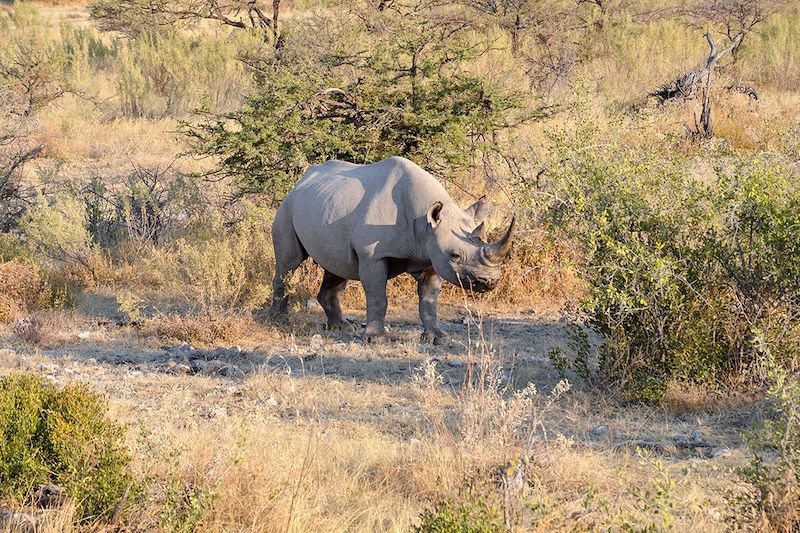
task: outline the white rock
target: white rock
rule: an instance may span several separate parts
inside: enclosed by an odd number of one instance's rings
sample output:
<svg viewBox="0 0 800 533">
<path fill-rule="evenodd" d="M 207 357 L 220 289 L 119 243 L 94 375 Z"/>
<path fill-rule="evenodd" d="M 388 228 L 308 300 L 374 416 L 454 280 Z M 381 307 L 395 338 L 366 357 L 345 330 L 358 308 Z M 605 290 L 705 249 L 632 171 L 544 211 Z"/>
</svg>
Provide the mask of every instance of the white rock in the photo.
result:
<svg viewBox="0 0 800 533">
<path fill-rule="evenodd" d="M 315 353 L 319 352 L 323 348 L 324 344 L 323 338 L 320 334 L 316 334 L 311 337 L 309 344 L 312 351 Z"/>
<path fill-rule="evenodd" d="M 272 407 L 277 407 L 278 403 L 278 402 L 273 396 L 267 397 L 269 398 L 264 399 L 262 403 L 267 406 Z"/>
<path fill-rule="evenodd" d="M 186 342 L 183 342 L 172 350 L 175 354 L 183 355 L 188 355 L 193 353 L 196 351 L 194 347 Z"/>
</svg>

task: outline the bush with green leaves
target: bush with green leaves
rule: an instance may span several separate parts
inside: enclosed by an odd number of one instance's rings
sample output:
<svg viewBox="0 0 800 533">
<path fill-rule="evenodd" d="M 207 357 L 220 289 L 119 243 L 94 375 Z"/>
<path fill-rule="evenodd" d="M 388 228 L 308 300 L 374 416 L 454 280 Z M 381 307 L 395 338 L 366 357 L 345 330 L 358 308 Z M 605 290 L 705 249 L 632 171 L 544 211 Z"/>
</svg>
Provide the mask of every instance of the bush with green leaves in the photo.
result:
<svg viewBox="0 0 800 533">
<path fill-rule="evenodd" d="M 239 221 L 227 225 L 219 212 L 208 212 L 194 218 L 183 236 L 176 241 L 166 252 L 154 249 L 147 259 L 152 270 L 156 270 L 163 279 L 163 285 L 181 294 L 194 311 L 210 316 L 215 313 L 228 314 L 243 310 L 249 310 L 264 304 L 269 296 L 272 271 L 270 265 L 274 264 L 269 226 L 273 215 L 267 210 L 244 201 Z"/>
<path fill-rule="evenodd" d="M 765 348 L 782 357 L 780 363 L 791 365 L 800 355 L 800 190 L 791 168 L 778 156 L 760 155 L 729 161 L 715 169 L 714 179 L 708 182 L 692 176 L 685 161 L 605 147 L 573 151 L 551 170 L 546 216 L 550 226 L 578 244 L 583 255 L 582 275 L 589 289 L 581 308 L 605 339 L 599 357 L 601 373 L 610 381 L 624 385 L 636 400 L 657 400 L 669 379 L 690 380 L 713 384 L 738 375 L 754 381 L 765 378 Z"/>
<path fill-rule="evenodd" d="M 199 124 L 184 124 L 184 130 L 196 154 L 220 158 L 219 174 L 236 178 L 243 192 L 265 192 L 278 202 L 310 165 L 337 158 L 357 163 L 370 163 L 392 155 L 405 156 L 445 177 L 481 164 L 481 154 L 488 152 L 496 134 L 513 120 L 535 119 L 543 114 L 539 109 L 523 113 L 521 97 L 497 83 L 471 73 L 470 68 L 490 45 L 466 31 L 468 25 L 457 17 L 448 17 L 429 5 L 414 11 L 398 5 L 396 9 L 381 11 L 357 3 L 344 14 L 321 15 L 302 20 L 303 28 L 283 27 L 287 34 L 285 52 L 278 61 L 272 56 L 250 59 L 256 70 L 256 90 L 238 111 L 222 115 L 209 113 Z M 337 19 L 347 15 L 349 22 L 345 26 Z"/>
<path fill-rule="evenodd" d="M 252 36 L 244 33 L 234 33 L 224 40 L 207 35 L 190 35 L 173 30 L 145 31 L 130 38 L 117 52 L 117 89 L 123 114 L 132 117 L 162 118 L 166 116 L 183 116 L 204 105 L 213 110 L 222 111 L 231 109 L 239 104 L 241 91 L 248 86 L 249 76 L 242 64 L 235 60 L 240 48 L 246 49 L 252 46 Z"/>
<path fill-rule="evenodd" d="M 488 503 L 484 498 L 469 495 L 468 497 L 455 498 L 455 497 L 444 498 L 434 502 L 432 506 L 420 515 L 420 522 L 413 531 L 420 533 L 499 533 L 506 530 L 502 512 Z"/>
<path fill-rule="evenodd" d="M 26 243 L 37 255 L 46 260 L 77 269 L 77 272 L 96 281 L 105 259 L 100 249 L 93 241 L 88 229 L 86 209 L 80 200 L 67 193 L 51 197 L 48 202 L 31 207 L 21 222 L 20 227 Z"/>
<path fill-rule="evenodd" d="M 179 172 L 172 171 L 168 166 L 162 167 L 156 166 L 146 167 L 135 165 L 132 172 L 125 176 L 106 178 L 94 175 L 79 192 L 86 211 L 86 225 L 93 241 L 104 249 L 118 253 L 126 251 L 140 258 L 149 248 L 174 241 L 184 232 L 192 217 L 208 200 L 202 193 L 197 181 Z"/>
<path fill-rule="evenodd" d="M 201 530 L 203 518 L 212 510 L 219 497 L 213 488 L 208 488 L 202 485 L 186 485 L 177 478 L 172 478 L 167 486 L 166 499 L 160 516 L 162 524 L 166 530 L 176 533 L 190 533 Z"/>
<path fill-rule="evenodd" d="M 65 67 L 66 57 L 63 50 L 52 42 L 48 36 L 47 26 L 35 7 L 24 3 L 10 11 L 0 13 L 0 88 L 12 90 L 25 100 L 26 114 L 32 113 L 58 98 L 70 89 L 70 81 Z"/>
<path fill-rule="evenodd" d="M 129 467 L 130 457 L 124 443 L 123 428 L 107 418 L 107 405 L 104 398 L 82 386 L 71 386 L 60 389 L 36 377 L 24 375 L 12 375 L 0 379 L 0 499 L 8 499 L 21 503 L 26 502 L 40 485 L 50 483 L 63 487 L 74 502 L 82 519 L 88 521 L 110 517 L 132 483 Z"/>
<path fill-rule="evenodd" d="M 755 525 L 758 530 L 769 531 L 797 531 L 800 527 L 800 384 L 796 376 L 792 377 L 779 370 L 773 370 L 773 382 L 767 394 L 769 405 L 768 416 L 748 432 L 746 439 L 752 455 L 750 464 L 737 470 L 743 491 L 729 497 L 734 513 L 729 517 L 736 526 Z"/>
</svg>

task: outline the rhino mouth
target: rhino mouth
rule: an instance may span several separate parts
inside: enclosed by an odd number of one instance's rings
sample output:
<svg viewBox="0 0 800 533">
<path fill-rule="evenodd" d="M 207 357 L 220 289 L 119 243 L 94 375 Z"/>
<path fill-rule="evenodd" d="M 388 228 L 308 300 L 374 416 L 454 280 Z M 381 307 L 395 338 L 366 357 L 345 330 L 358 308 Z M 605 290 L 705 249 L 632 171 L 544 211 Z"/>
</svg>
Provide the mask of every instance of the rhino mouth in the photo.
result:
<svg viewBox="0 0 800 533">
<path fill-rule="evenodd" d="M 461 283 L 462 287 L 476 293 L 484 293 L 492 290 L 497 287 L 500 280 L 480 278 L 462 278 Z"/>
</svg>

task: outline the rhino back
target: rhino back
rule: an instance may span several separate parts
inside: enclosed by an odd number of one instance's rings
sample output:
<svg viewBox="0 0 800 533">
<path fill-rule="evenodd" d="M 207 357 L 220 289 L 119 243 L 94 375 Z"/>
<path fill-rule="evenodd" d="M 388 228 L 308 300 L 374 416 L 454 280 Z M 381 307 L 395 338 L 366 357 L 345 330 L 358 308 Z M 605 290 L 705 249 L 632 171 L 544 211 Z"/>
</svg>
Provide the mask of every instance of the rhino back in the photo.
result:
<svg viewBox="0 0 800 533">
<path fill-rule="evenodd" d="M 452 201 L 442 186 L 429 174 L 413 163 L 403 158 L 394 157 L 369 165 L 363 165 L 334 161 L 311 167 L 287 198 L 291 203 L 291 213 L 294 229 L 308 254 L 325 269 L 347 279 L 358 279 L 359 258 L 370 256 L 410 259 L 419 255 L 414 230 L 414 221 L 423 216 L 434 201 Z"/>
</svg>

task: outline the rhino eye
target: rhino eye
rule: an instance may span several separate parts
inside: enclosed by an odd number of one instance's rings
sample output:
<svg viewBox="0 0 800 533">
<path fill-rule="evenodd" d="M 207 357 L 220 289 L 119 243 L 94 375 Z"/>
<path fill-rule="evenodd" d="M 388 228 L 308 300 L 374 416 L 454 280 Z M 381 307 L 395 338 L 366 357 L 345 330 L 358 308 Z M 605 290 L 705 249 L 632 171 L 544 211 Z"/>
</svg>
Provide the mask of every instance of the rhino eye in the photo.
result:
<svg viewBox="0 0 800 533">
<path fill-rule="evenodd" d="M 451 255 L 451 260 L 454 261 L 460 261 L 462 257 L 462 256 L 460 252 L 453 252 L 449 255 Z"/>
</svg>

